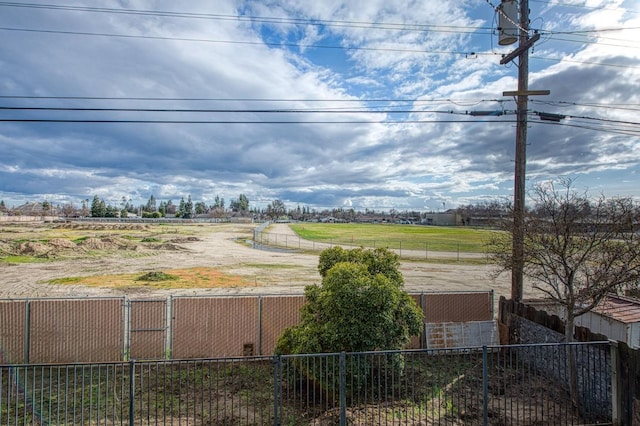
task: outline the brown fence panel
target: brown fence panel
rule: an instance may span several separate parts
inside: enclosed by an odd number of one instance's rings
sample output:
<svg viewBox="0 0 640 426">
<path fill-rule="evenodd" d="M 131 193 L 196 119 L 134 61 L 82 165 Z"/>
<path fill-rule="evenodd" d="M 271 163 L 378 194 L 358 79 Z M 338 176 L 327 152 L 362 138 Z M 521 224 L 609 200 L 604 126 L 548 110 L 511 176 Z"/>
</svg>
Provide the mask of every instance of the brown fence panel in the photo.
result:
<svg viewBox="0 0 640 426">
<path fill-rule="evenodd" d="M 288 327 L 296 325 L 300 322 L 300 309 L 303 305 L 305 301 L 304 296 L 300 295 L 294 296 L 270 296 L 262 297 L 261 322 L 261 347 L 259 348 L 262 355 L 269 355 L 273 354 L 277 340 L 284 330 Z"/>
<path fill-rule="evenodd" d="M 132 300 L 130 303 L 130 358 L 135 359 L 160 359 L 165 357 L 165 346 L 167 326 L 166 315 L 166 300 Z"/>
<path fill-rule="evenodd" d="M 425 323 L 430 323 L 453 322 L 483 321 L 492 320 L 492 292 L 472 292 L 468 293 L 424 293 L 425 302 L 424 305 Z"/>
<path fill-rule="evenodd" d="M 173 307 L 173 327 L 172 354 L 173 358 L 189 358 L 239 356 L 247 354 L 247 348 L 253 348 L 253 352 L 257 352 L 258 338 L 258 297 L 182 298 L 174 298 Z"/>
<path fill-rule="evenodd" d="M 25 362 L 25 345 L 26 341 L 25 336 L 27 301 L 0 301 L 0 364 L 5 363 L 21 363 Z"/>
<path fill-rule="evenodd" d="M 123 328 L 122 319 L 124 299 L 92 299 L 88 300 L 30 300 L 30 352 L 29 361 L 33 363 L 39 362 L 56 363 L 91 362 L 100 362 L 117 361 L 122 359 L 123 341 Z"/>
</svg>

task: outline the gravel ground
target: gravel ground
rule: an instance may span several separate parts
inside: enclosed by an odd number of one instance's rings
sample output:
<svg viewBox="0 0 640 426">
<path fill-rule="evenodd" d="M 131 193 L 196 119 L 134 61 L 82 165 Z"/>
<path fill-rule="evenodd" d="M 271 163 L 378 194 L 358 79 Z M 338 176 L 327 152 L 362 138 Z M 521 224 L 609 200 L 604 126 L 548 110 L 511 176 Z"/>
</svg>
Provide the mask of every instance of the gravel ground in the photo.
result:
<svg viewBox="0 0 640 426">
<path fill-rule="evenodd" d="M 0 263 L 0 298 L 110 296 L 127 294 L 132 297 L 164 297 L 170 295 L 243 294 L 301 294 L 306 285 L 321 282 L 317 269 L 318 255 L 312 254 L 254 249 L 246 241 L 255 225 L 233 224 L 213 224 L 199 227 L 197 238 L 172 244 L 173 249 L 156 252 L 152 255 L 126 256 L 115 254 L 95 257 L 87 256 L 69 260 L 59 260 L 45 263 L 15 264 Z M 179 289 L 160 290 L 138 289 L 117 290 L 107 287 L 92 287 L 77 285 L 48 284 L 51 279 L 66 277 L 154 271 L 166 269 L 206 266 L 219 268 L 228 273 L 242 276 L 256 285 L 248 287 L 204 289 Z M 449 291 L 494 290 L 496 302 L 500 295 L 510 296 L 510 276 L 504 273 L 496 279 L 492 277 L 492 267 L 486 264 L 474 265 L 462 263 L 438 263 L 414 260 L 402 263 L 401 270 L 405 278 L 407 291 Z M 287 224 L 275 224 L 270 232 L 297 238 Z"/>
</svg>

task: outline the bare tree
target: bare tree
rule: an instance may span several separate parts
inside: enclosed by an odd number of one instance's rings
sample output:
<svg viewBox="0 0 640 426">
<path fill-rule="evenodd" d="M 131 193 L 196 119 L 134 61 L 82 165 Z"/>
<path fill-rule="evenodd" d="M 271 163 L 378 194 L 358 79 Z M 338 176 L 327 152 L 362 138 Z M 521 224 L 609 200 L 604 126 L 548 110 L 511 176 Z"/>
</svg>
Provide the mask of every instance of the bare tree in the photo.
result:
<svg viewBox="0 0 640 426">
<path fill-rule="evenodd" d="M 563 308 L 565 320 L 565 339 L 567 343 L 574 340 L 574 326 L 576 318 L 592 310 L 609 292 L 619 292 L 626 288 L 637 288 L 640 275 L 640 256 L 639 209 L 630 198 L 606 198 L 602 196 L 592 199 L 587 194 L 574 191 L 572 179 L 560 179 L 558 183 L 538 184 L 532 191 L 533 207 L 525 213 L 524 230 L 524 276 L 531 280 L 533 288 L 540 291 Z M 495 233 L 490 243 L 493 259 L 503 271 L 512 269 L 513 261 L 511 246 L 511 232 Z M 570 391 L 577 406 L 577 384 L 575 374 L 575 357 L 568 354 Z M 512 223 L 506 220 L 504 229 L 511 231 Z"/>
</svg>

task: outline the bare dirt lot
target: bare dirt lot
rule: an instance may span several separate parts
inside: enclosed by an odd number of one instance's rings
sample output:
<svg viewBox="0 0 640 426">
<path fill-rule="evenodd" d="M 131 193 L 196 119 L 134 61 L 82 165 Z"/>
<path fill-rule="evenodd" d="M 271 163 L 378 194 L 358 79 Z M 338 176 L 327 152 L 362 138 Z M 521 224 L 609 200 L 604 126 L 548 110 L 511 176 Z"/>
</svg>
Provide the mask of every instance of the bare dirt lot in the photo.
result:
<svg viewBox="0 0 640 426">
<path fill-rule="evenodd" d="M 255 249 L 249 243 L 255 224 L 197 224 L 178 226 L 123 224 L 70 223 L 62 224 L 4 224 L 0 226 L 0 256 L 5 256 L 5 261 L 0 261 L 0 298 L 112 296 L 125 294 L 132 297 L 163 297 L 169 295 L 247 294 L 302 293 L 306 285 L 321 282 L 317 271 L 318 253 L 275 251 Z M 494 289 L 496 298 L 510 295 L 510 277 L 504 274 L 494 280 L 491 265 L 465 262 L 446 262 L 411 260 L 402 262 L 401 269 L 405 278 L 407 291 L 461 291 Z M 113 287 L 109 282 L 115 274 L 138 273 L 196 267 L 214 268 L 228 275 L 242 277 L 243 285 L 181 288 L 160 288 L 149 286 Z M 68 278 L 104 275 L 104 285 L 81 285 Z M 42 259 L 43 263 L 23 263 L 11 260 L 8 255 L 35 256 Z M 295 235 L 286 224 L 275 224 L 269 230 L 273 233 Z"/>
</svg>

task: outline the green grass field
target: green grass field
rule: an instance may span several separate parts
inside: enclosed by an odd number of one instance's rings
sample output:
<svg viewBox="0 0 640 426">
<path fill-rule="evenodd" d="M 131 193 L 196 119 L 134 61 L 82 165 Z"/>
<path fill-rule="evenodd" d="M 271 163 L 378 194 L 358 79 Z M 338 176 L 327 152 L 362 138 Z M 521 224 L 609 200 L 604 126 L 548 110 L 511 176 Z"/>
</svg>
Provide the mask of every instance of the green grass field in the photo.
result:
<svg viewBox="0 0 640 426">
<path fill-rule="evenodd" d="M 289 225 L 301 238 L 317 242 L 368 247 L 387 247 L 393 249 L 447 251 L 456 252 L 483 253 L 491 233 L 497 231 L 463 227 L 446 227 L 411 225 L 383 224 L 331 224 L 309 223 L 297 223 Z"/>
</svg>

